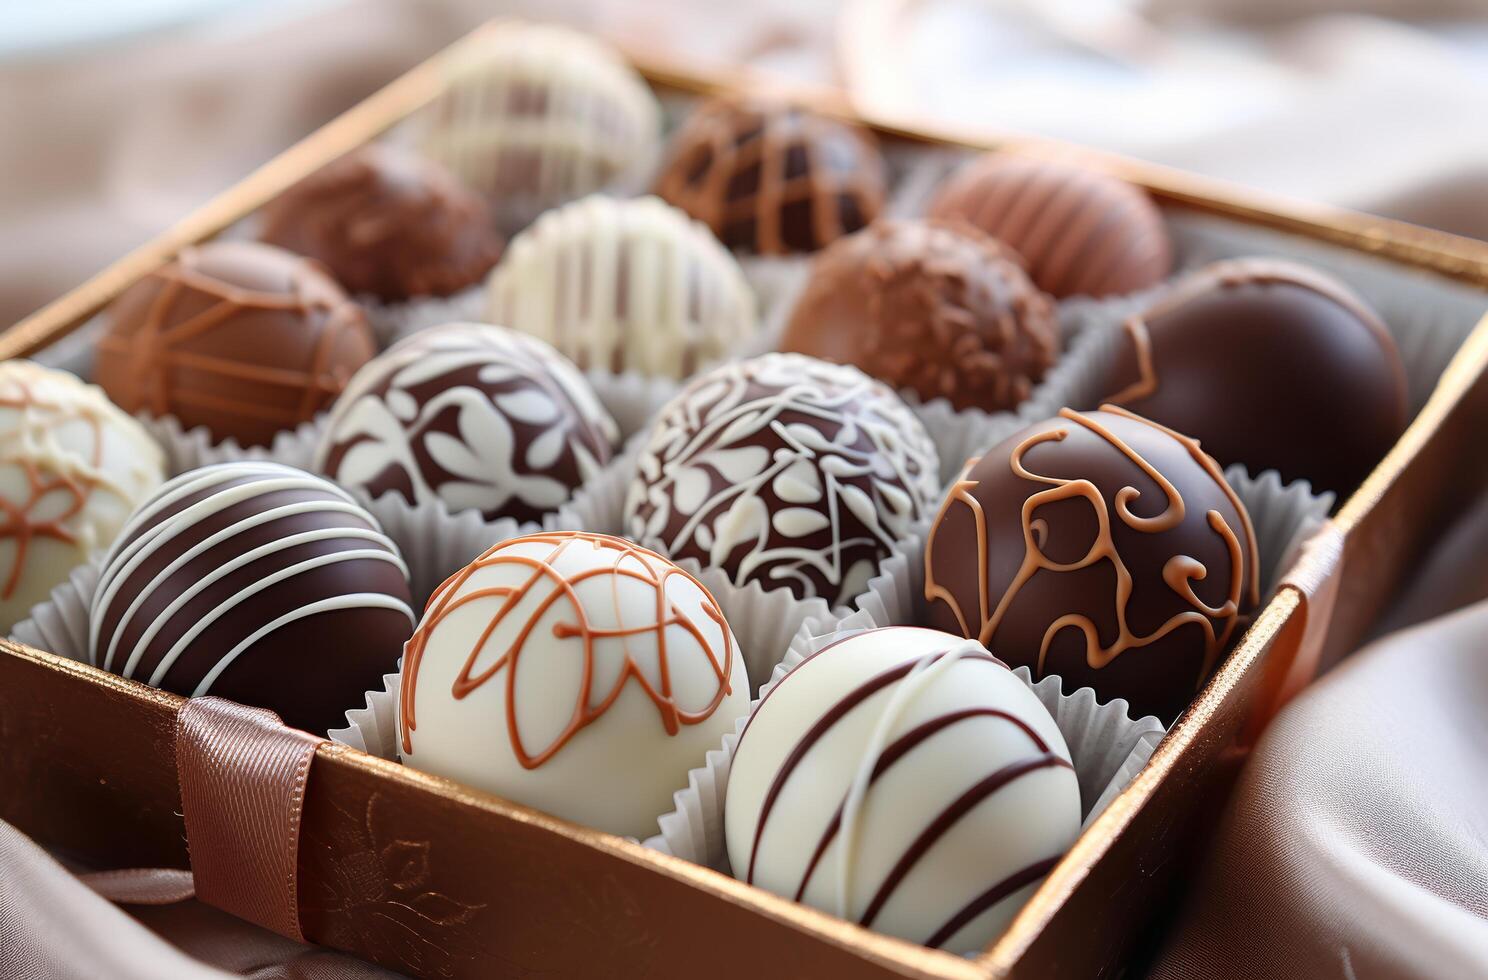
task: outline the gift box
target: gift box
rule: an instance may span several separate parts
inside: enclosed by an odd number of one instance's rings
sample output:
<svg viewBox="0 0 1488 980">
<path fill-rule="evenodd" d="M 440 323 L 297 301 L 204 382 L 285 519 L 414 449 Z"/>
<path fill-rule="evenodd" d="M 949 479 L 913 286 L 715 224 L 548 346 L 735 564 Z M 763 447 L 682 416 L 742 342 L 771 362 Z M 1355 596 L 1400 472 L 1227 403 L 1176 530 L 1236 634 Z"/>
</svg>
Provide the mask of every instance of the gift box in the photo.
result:
<svg viewBox="0 0 1488 980">
<path fill-rule="evenodd" d="M 296 825 L 240 845 L 248 862 L 272 852 L 290 888 L 268 915 L 241 894 L 220 897 L 222 906 L 295 935 L 413 975 L 478 976 L 520 974 L 657 976 L 704 970 L 723 976 L 790 975 L 888 977 L 1084 976 L 1121 970 L 1181 892 L 1182 873 L 1236 771 L 1268 719 L 1300 686 L 1359 642 L 1430 536 L 1484 478 L 1479 432 L 1488 414 L 1488 319 L 1470 325 L 1488 304 L 1488 245 L 1348 212 L 1276 201 L 1226 185 L 1136 162 L 1107 158 L 1101 162 L 1153 195 L 1183 251 L 1192 255 L 1281 254 L 1335 270 L 1404 328 L 1414 415 L 1408 430 L 1365 482 L 1271 570 L 1277 588 L 1216 674 L 1125 786 L 1112 793 L 1003 936 L 978 956 L 960 957 L 896 940 L 762 891 L 667 850 L 587 829 L 332 741 L 287 739 L 270 725 L 255 736 L 299 758 L 309 774 L 295 791 Z M 236 716 L 201 714 L 181 699 L 56 653 L 0 640 L 0 816 L 54 849 L 98 868 L 195 868 L 202 897 L 211 902 L 233 855 L 210 854 L 205 831 L 181 814 L 201 811 L 203 761 L 245 767 L 244 740 L 224 729 Z M 90 319 L 112 299 L 186 246 L 229 231 L 298 180 L 404 121 L 447 90 L 456 67 L 483 35 L 477 32 L 307 138 L 173 228 L 0 337 L 0 357 L 45 354 L 60 363 L 87 362 Z M 871 117 L 821 92 L 801 92 L 795 100 L 876 130 L 901 172 L 892 206 L 914 213 L 916 188 L 986 141 Z M 671 104 L 752 84 L 748 78 L 705 78 L 634 52 L 631 61 Z M 750 272 L 773 309 L 784 309 L 800 278 L 793 269 L 762 262 Z M 968 449 L 965 421 L 931 404 L 919 409 L 944 451 Z M 593 523 L 604 507 L 579 497 L 561 518 Z M 646 393 L 621 393 L 628 406 L 648 405 Z M 255 785 L 245 770 L 230 770 L 228 782 Z M 56 647 L 81 641 L 54 632 Z M 627 432 L 645 420 L 635 406 Z"/>
</svg>

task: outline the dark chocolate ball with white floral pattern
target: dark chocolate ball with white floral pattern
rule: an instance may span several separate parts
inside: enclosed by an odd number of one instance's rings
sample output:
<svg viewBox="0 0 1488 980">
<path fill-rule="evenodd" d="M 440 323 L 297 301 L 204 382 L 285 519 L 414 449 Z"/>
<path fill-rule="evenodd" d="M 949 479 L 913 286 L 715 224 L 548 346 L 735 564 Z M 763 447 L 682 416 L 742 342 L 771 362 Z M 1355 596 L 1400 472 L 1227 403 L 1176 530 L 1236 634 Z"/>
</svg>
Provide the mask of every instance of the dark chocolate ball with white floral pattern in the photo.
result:
<svg viewBox="0 0 1488 980">
<path fill-rule="evenodd" d="M 607 462 L 618 439 L 618 428 L 580 372 L 548 344 L 505 327 L 456 322 L 422 331 L 393 346 L 357 373 L 335 405 L 319 447 L 316 468 L 338 482 L 374 497 L 394 492 L 414 504 L 437 500 L 453 512 L 475 509 L 488 519 L 536 520 L 555 509 Z"/>
<path fill-rule="evenodd" d="M 640 455 L 625 504 L 625 529 L 631 537 L 672 557 L 723 569 L 737 585 L 756 582 L 767 590 L 787 588 L 800 598 L 818 596 L 837 606 L 860 594 L 881 563 L 918 520 L 932 513 L 938 493 L 936 449 L 922 425 L 896 393 L 856 369 L 796 354 L 774 353 L 722 366 L 696 378 L 660 412 Z"/>
</svg>

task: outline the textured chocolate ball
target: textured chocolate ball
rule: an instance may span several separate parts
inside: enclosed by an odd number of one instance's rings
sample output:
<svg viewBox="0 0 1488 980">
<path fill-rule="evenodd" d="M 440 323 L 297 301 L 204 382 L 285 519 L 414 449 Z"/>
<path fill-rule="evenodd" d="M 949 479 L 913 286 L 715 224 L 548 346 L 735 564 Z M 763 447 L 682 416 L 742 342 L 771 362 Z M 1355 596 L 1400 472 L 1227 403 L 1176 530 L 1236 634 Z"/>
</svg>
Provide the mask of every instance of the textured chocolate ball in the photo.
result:
<svg viewBox="0 0 1488 980">
<path fill-rule="evenodd" d="M 131 517 L 107 556 L 93 600 L 90 619 L 90 659 L 94 665 L 184 696 L 214 695 L 276 711 L 287 724 L 317 733 L 343 725 L 346 710 L 360 705 L 366 691 L 380 687 L 383 674 L 394 671 L 414 622 L 406 568 L 395 547 L 371 516 L 342 489 L 303 471 L 274 463 L 237 462 L 203 467 L 170 480 Z"/>
<path fill-rule="evenodd" d="M 880 220 L 864 230 L 834 242 L 816 258 L 808 283 L 792 314 L 779 347 L 856 367 L 896 388 L 913 390 L 921 399 L 947 398 L 955 409 L 979 408 L 992 412 L 1014 408 L 1025 400 L 1058 356 L 1059 331 L 1053 303 L 1030 282 L 1017 255 L 973 227 L 957 222 Z"/>
<path fill-rule="evenodd" d="M 762 254 L 781 254 L 813 251 L 874 221 L 882 209 L 886 191 L 886 167 L 873 138 L 866 130 L 790 106 L 724 97 L 705 102 L 687 118 L 672 139 L 670 156 L 656 185 L 658 195 L 707 224 L 728 248 Z"/>
<path fill-rule="evenodd" d="M 1215 463 L 1193 440 L 1117 407 L 1082 414 L 1065 408 L 1058 417 L 1028 427 L 987 451 L 951 488 L 933 524 L 924 555 L 929 625 L 978 640 L 1011 666 L 1027 665 L 1036 677 L 1059 675 L 1066 691 L 1091 686 L 1101 701 L 1126 698 L 1135 717 L 1151 713 L 1170 723 L 1211 676 L 1260 598 L 1256 542 L 1249 515 Z"/>
<path fill-rule="evenodd" d="M 1244 463 L 1252 473 L 1275 468 L 1284 480 L 1306 479 L 1319 489 L 1345 493 L 1356 487 L 1398 439 L 1408 422 L 1407 387 L 1403 364 L 1394 340 L 1375 312 L 1341 283 L 1301 264 L 1271 259 L 1240 259 L 1214 263 L 1186 277 L 1148 310 L 1125 321 L 1126 341 L 1113 365 L 1108 399 L 1159 422 L 1184 429 L 1224 464 Z"/>
<path fill-rule="evenodd" d="M 98 342 L 95 378 L 112 400 L 126 411 L 173 416 L 185 427 L 205 426 L 216 440 L 234 439 L 244 445 L 266 445 L 277 433 L 309 420 L 334 400 L 351 376 L 376 350 L 363 312 L 317 264 L 273 246 L 249 242 L 216 242 L 183 251 L 178 258 L 131 287 L 107 309 L 107 330 Z"/>
<path fill-rule="evenodd" d="M 548 345 L 509 328 L 457 322 L 424 330 L 395 345 L 357 373 L 333 409 L 318 451 L 316 468 L 345 487 L 361 489 L 373 497 L 395 492 L 414 504 L 437 500 L 450 510 L 478 509 L 487 519 L 537 520 L 563 503 L 579 485 L 597 474 L 620 436 L 617 427 L 577 369 Z"/>
<path fill-rule="evenodd" d="M 1113 176 L 1064 161 L 1006 153 L 990 153 L 976 159 L 952 176 L 931 203 L 931 217 L 965 219 L 1013 247 L 1025 258 L 1032 279 L 1045 291 L 1059 298 L 1081 295 L 1097 297 L 1130 293 L 1159 283 L 1172 271 L 1172 247 L 1158 208 L 1143 190 Z"/>
<path fill-rule="evenodd" d="M 439 165 L 391 145 L 373 144 L 349 154 L 284 192 L 262 210 L 262 240 L 322 262 L 347 290 L 393 302 L 420 296 L 446 296 L 480 282 L 499 256 L 502 248 L 485 202 Z"/>
<path fill-rule="evenodd" d="M 894 545 L 935 505 L 938 468 L 936 449 L 919 421 L 893 392 L 856 369 L 794 354 L 776 353 L 724 365 L 695 379 L 660 412 L 643 447 L 624 506 L 628 535 L 678 560 L 688 558 L 725 570 L 736 584 L 759 583 L 764 589 L 788 588 L 800 598 L 819 596 L 836 606 L 857 596 Z"/>
</svg>

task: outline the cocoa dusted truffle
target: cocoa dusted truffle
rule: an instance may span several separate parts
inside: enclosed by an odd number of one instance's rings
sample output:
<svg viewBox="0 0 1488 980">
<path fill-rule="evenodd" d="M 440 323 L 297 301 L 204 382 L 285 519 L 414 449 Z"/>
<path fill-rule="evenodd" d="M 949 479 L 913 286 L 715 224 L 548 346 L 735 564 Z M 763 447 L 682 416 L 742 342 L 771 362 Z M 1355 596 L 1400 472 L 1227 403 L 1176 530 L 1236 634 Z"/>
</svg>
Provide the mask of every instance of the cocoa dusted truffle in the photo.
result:
<svg viewBox="0 0 1488 980">
<path fill-rule="evenodd" d="M 959 222 L 882 220 L 829 246 L 815 261 L 809 281 L 786 328 L 780 348 L 855 366 L 897 388 L 913 390 L 923 401 L 944 397 L 957 409 L 978 408 L 993 412 L 1014 408 L 1026 399 L 1056 358 L 1060 336 L 1053 303 L 1030 282 L 1016 254 L 969 225 Z"/>
<path fill-rule="evenodd" d="M 929 625 L 977 640 L 1010 665 L 1030 667 L 1035 678 L 1058 675 L 1066 692 L 1090 686 L 1100 700 L 1127 699 L 1134 717 L 1151 714 L 1171 723 L 1212 674 L 1260 598 L 1256 541 L 1249 515 L 1215 462 L 1192 439 L 1117 407 L 1090 412 L 1061 411 L 1060 416 L 1028 427 L 989 450 L 953 484 L 932 526 L 924 554 Z"/>
<path fill-rule="evenodd" d="M 885 199 L 886 167 L 874 140 L 866 130 L 791 106 L 721 97 L 702 104 L 685 121 L 672 139 L 670 156 L 656 185 L 658 195 L 707 224 L 725 245 L 733 249 L 770 255 L 814 251 L 876 219 Z"/>
<path fill-rule="evenodd" d="M 1254 472 L 1276 468 L 1284 480 L 1307 479 L 1318 489 L 1348 492 L 1358 485 L 1398 439 L 1408 420 L 1406 376 L 1395 341 L 1375 312 L 1341 283 L 1308 267 L 1288 261 L 1251 258 L 1217 262 L 1186 277 L 1151 307 L 1125 322 L 1126 342 L 1115 361 L 1107 399 L 1162 423 L 1183 428 L 1224 464 L 1241 463 Z"/>
<path fill-rule="evenodd" d="M 687 558 L 725 570 L 737 585 L 757 582 L 765 589 L 787 588 L 800 598 L 819 596 L 836 606 L 858 595 L 891 549 L 933 507 L 938 487 L 938 453 L 922 425 L 895 393 L 851 366 L 836 365 L 796 354 L 774 353 L 722 366 L 696 378 L 659 413 L 640 454 L 624 508 L 627 534 L 677 560 Z"/>
<path fill-rule="evenodd" d="M 345 289 L 391 302 L 422 296 L 446 296 L 480 282 L 499 256 L 502 247 L 485 202 L 439 165 L 390 145 L 372 144 L 343 157 L 285 192 L 264 208 L 261 239 L 324 263 Z"/>
<path fill-rule="evenodd" d="M 356 706 L 395 666 L 414 625 L 406 566 L 375 520 L 342 489 L 309 473 L 275 463 L 242 461 L 199 468 L 172 479 L 134 513 L 107 555 L 92 603 L 88 642 L 93 665 L 189 697 L 212 695 L 276 711 L 286 723 L 318 734 L 344 723 L 345 710 Z"/>
<path fill-rule="evenodd" d="M 1045 291 L 1059 298 L 1081 295 L 1097 297 L 1130 293 L 1159 283 L 1170 273 L 1173 261 L 1171 244 L 1157 207 L 1142 189 L 1105 173 L 1064 161 L 1007 153 L 990 153 L 978 158 L 950 178 L 931 204 L 931 217 L 965 219 L 1017 250 L 1025 259 L 1032 279 Z"/>
<path fill-rule="evenodd" d="M 309 420 L 334 400 L 353 373 L 374 355 L 374 342 L 363 311 L 318 264 L 268 244 L 229 241 L 185 249 L 178 258 L 134 285 L 108 308 L 106 333 L 98 341 L 95 379 L 114 402 L 126 411 L 173 416 L 185 427 L 205 426 L 216 440 L 233 439 L 244 445 L 266 445 L 277 433 Z"/>
</svg>

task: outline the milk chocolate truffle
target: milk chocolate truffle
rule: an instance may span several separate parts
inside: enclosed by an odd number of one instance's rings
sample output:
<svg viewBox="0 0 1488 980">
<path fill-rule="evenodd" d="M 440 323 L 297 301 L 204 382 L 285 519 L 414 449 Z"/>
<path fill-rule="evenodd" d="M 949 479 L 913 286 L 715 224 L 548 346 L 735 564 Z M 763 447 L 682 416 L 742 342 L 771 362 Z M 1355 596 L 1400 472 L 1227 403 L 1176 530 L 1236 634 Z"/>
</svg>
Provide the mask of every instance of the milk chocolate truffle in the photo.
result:
<svg viewBox="0 0 1488 980">
<path fill-rule="evenodd" d="M 656 185 L 658 195 L 709 225 L 726 247 L 768 255 L 813 251 L 868 224 L 880 214 L 886 193 L 886 167 L 875 142 L 867 130 L 791 106 L 723 97 L 710 100 L 692 112 L 672 138 L 669 158 Z"/>
<path fill-rule="evenodd" d="M 233 439 L 244 445 L 267 445 L 277 433 L 309 420 L 334 400 L 352 374 L 374 354 L 374 342 L 361 308 L 315 263 L 270 245 L 226 240 L 184 250 L 177 259 L 137 283 L 107 309 L 107 329 L 97 346 L 96 380 L 115 403 L 128 412 L 174 416 L 186 428 L 205 426 L 216 440 Z"/>
<path fill-rule="evenodd" d="M 213 695 L 275 711 L 286 723 L 317 734 L 344 724 L 345 711 L 361 704 L 366 691 L 380 687 L 383 674 L 393 671 L 414 622 L 405 564 L 373 518 L 342 489 L 306 472 L 275 463 L 242 461 L 202 467 L 170 480 L 132 516 L 107 556 L 93 600 L 90 621 L 90 659 L 94 665 L 187 697 Z"/>
<path fill-rule="evenodd" d="M 164 453 L 136 421 L 108 402 L 99 388 L 81 383 L 75 376 L 24 360 L 0 361 L 0 633 L 7 633 L 76 568 L 112 542 L 133 509 L 164 479 Z"/>
<path fill-rule="evenodd" d="M 1394 340 L 1378 316 L 1343 284 L 1306 266 L 1286 261 L 1253 258 L 1216 262 L 1187 277 L 1151 308 L 1125 322 L 1126 342 L 1114 364 L 1109 400 L 1196 437 L 1220 462 L 1244 464 L 1253 472 L 1276 468 L 1284 480 L 1308 479 L 1315 488 L 1346 493 L 1358 485 L 1398 439 L 1408 422 L 1407 388 L 1404 368 Z"/>
<path fill-rule="evenodd" d="M 485 202 L 439 165 L 391 145 L 372 144 L 347 155 L 286 191 L 263 209 L 262 240 L 322 262 L 345 289 L 393 303 L 420 296 L 447 296 L 480 282 L 498 258 L 502 247 Z"/>
<path fill-rule="evenodd" d="M 1060 298 L 1082 295 L 1096 297 L 1130 293 L 1159 283 L 1170 273 L 1173 261 L 1171 244 L 1157 207 L 1143 190 L 1108 174 L 1063 161 L 1005 153 L 987 153 L 952 176 L 929 207 L 932 218 L 963 218 L 1022 253 L 1034 281 L 1041 289 Z"/>
<path fill-rule="evenodd" d="M 620 436 L 617 427 L 582 376 L 549 345 L 505 327 L 456 322 L 424 330 L 395 345 L 360 370 L 335 405 L 318 450 L 316 468 L 347 488 L 361 489 L 373 497 L 392 492 L 415 504 L 436 500 L 452 511 L 477 508 L 486 519 L 537 520 L 563 503 L 576 487 L 599 472 Z"/>
<path fill-rule="evenodd" d="M 993 412 L 1014 408 L 1026 399 L 1058 355 L 1059 333 L 1053 303 L 1030 282 L 1017 255 L 966 223 L 880 220 L 864 230 L 838 240 L 820 254 L 785 331 L 780 348 L 855 366 L 898 389 L 910 389 L 924 401 L 945 397 L 955 409 L 978 408 Z"/>
<path fill-rule="evenodd" d="M 1248 513 L 1214 461 L 1192 439 L 1117 407 L 1090 412 L 1062 411 L 1058 417 L 1030 426 L 987 451 L 951 488 L 932 526 L 924 554 L 929 625 L 977 640 L 1010 665 L 1030 667 L 1035 677 L 1058 675 L 1066 692 L 1090 686 L 1100 700 L 1126 699 L 1135 718 L 1149 713 L 1171 723 L 1208 679 L 1260 598 L 1255 534 Z"/>
<path fill-rule="evenodd" d="M 743 880 L 872 929 L 958 954 L 980 951 L 999 935 L 1080 833 L 1081 798 L 1068 747 L 1053 718 L 1030 688 L 976 642 L 933 630 L 893 627 L 858 633 L 825 648 L 788 673 L 758 706 L 739 742 L 730 768 L 724 825 L 731 868 Z"/>
<path fill-rule="evenodd" d="M 893 546 L 935 505 L 939 462 L 934 445 L 919 421 L 892 391 L 850 366 L 836 365 L 795 354 L 772 353 L 746 361 L 729 363 L 695 379 L 660 412 L 645 442 L 625 503 L 625 525 L 630 536 L 677 559 L 689 558 L 725 570 L 737 585 L 756 582 L 767 590 L 785 588 L 802 598 L 818 596 L 837 606 L 859 595 Z"/>
<path fill-rule="evenodd" d="M 404 655 L 398 715 L 399 748 L 404 763 L 612 833 L 644 838 L 658 832 L 656 818 L 672 808 L 672 794 L 747 709 L 750 687 L 740 649 L 714 598 L 702 584 L 669 561 L 624 539 L 585 532 L 547 532 L 508 540 L 491 548 L 436 590 Z"/>
<path fill-rule="evenodd" d="M 449 89 L 418 119 L 420 151 L 443 164 L 491 203 L 503 232 L 516 232 L 545 210 L 597 191 L 635 189 L 645 180 L 660 150 L 661 107 L 643 79 L 610 46 L 575 31 L 552 25 L 507 23 L 490 26 L 462 48 Z"/>
</svg>

